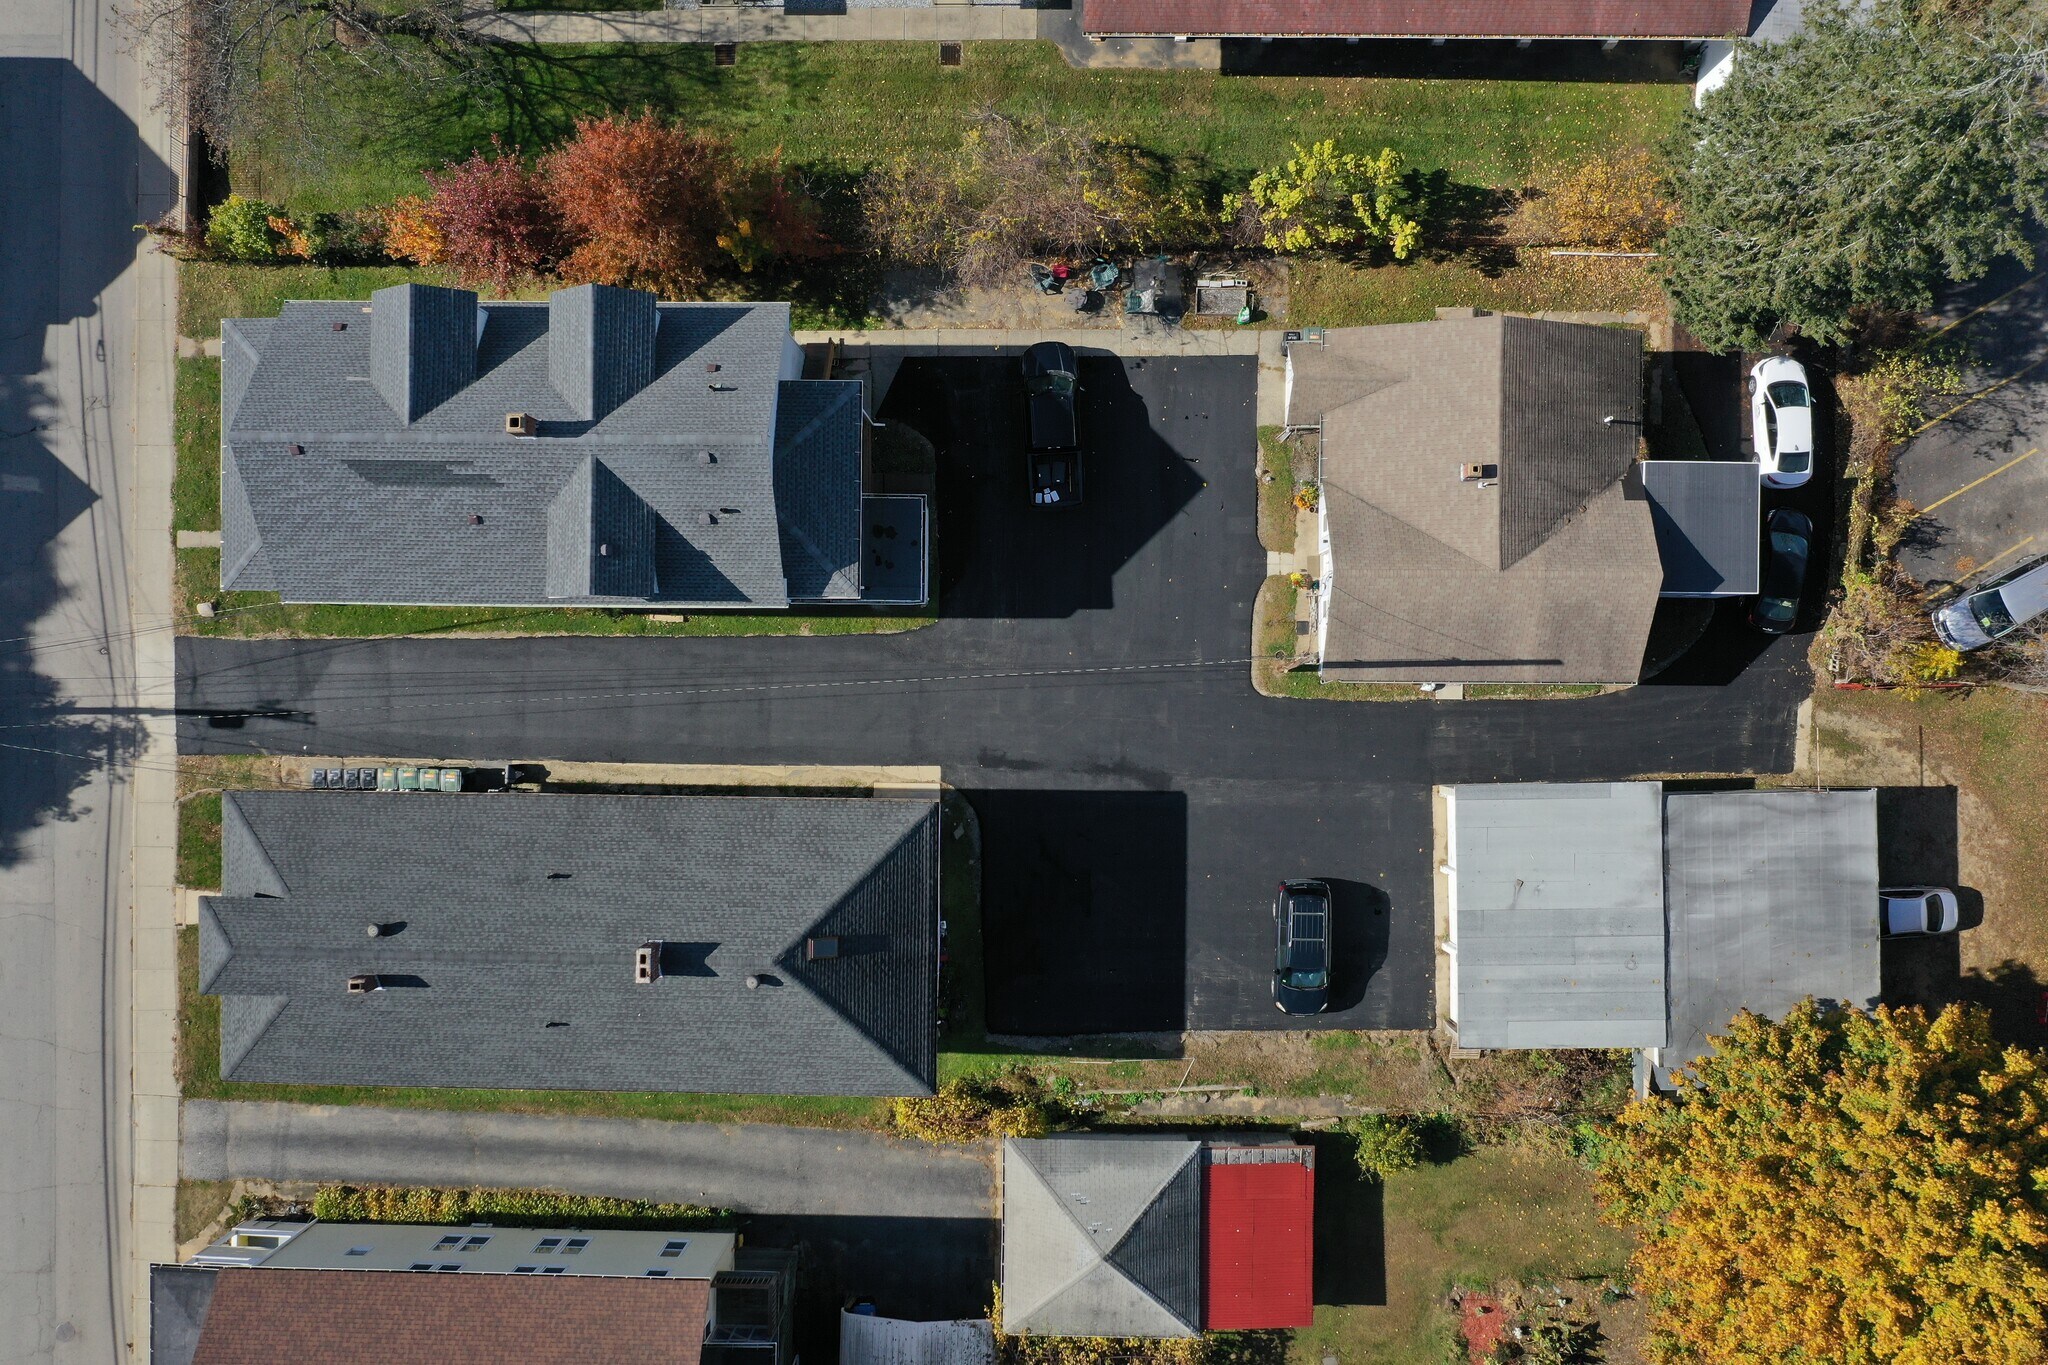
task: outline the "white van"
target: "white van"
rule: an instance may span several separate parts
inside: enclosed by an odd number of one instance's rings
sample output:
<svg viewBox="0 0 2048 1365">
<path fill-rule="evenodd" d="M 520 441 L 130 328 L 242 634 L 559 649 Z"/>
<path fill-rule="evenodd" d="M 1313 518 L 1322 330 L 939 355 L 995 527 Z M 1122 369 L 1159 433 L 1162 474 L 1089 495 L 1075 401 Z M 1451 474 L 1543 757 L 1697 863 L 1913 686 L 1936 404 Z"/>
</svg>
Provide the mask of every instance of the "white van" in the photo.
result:
<svg viewBox="0 0 2048 1365">
<path fill-rule="evenodd" d="M 1963 595 L 1934 611 L 1932 621 L 1934 631 L 1945 644 L 1966 652 L 1994 642 L 2048 610 L 2048 560 L 2003 584 Z"/>
</svg>

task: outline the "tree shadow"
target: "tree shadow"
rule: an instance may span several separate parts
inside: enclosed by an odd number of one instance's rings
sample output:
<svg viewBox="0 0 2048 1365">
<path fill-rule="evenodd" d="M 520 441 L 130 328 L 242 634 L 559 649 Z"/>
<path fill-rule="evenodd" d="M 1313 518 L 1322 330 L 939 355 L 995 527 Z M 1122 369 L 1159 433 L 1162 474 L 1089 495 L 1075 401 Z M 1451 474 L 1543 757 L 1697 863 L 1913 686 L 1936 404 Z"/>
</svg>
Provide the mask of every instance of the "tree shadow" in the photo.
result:
<svg viewBox="0 0 2048 1365">
<path fill-rule="evenodd" d="M 1410 197 L 1410 211 L 1422 227 L 1422 258 L 1434 261 L 1461 261 L 1488 278 L 1496 278 L 1516 264 L 1514 249 L 1504 239 L 1506 219 L 1522 201 L 1522 192 L 1455 181 L 1443 168 L 1429 171 L 1409 171 L 1403 178 Z"/>
</svg>

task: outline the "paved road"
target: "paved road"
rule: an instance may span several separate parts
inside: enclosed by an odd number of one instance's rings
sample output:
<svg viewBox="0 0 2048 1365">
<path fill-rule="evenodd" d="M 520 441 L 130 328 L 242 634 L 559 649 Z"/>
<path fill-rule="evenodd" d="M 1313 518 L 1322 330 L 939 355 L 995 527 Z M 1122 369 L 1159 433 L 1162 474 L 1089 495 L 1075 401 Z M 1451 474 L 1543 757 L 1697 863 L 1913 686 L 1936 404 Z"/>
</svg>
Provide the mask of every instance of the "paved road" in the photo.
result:
<svg viewBox="0 0 2048 1365">
<path fill-rule="evenodd" d="M 1964 391 L 1937 404 L 1941 417 L 1903 448 L 1894 466 L 1897 494 L 1922 510 L 1901 545 L 1901 563 L 1921 582 L 1946 594 L 1962 585 L 1991 582 L 2048 554 L 2048 421 L 2048 276 L 2014 262 L 1948 300 L 1943 313 L 1954 325 L 1951 337 L 1966 344 L 1973 356 Z"/>
<path fill-rule="evenodd" d="M 141 738 L 134 721 L 75 716 L 50 725 L 50 707 L 78 696 L 95 712 L 134 700 L 134 642 L 128 631 L 127 574 L 134 492 L 135 221 L 160 209 L 171 177 L 140 145 L 135 71 L 94 3 L 11 0 L 0 6 L 0 596 L 0 1077 L 0 1361 L 112 1361 L 133 1330 L 125 1249 L 131 1241 L 128 1019 L 130 816 L 124 766 Z"/>
<path fill-rule="evenodd" d="M 534 1188 L 663 1202 L 689 1202 L 736 1210 L 749 1245 L 802 1247 L 807 1267 L 799 1315 L 802 1350 L 829 1358 L 841 1293 L 870 1293 L 895 1313 L 938 1319 L 984 1314 L 996 1248 L 992 1147 L 938 1148 L 864 1132 L 390 1109 L 193 1101 L 183 1105 L 182 1172 L 190 1178 Z"/>
<path fill-rule="evenodd" d="M 994 1209 L 990 1148 L 940 1148 L 865 1132 L 804 1128 L 270 1103 L 189 1101 L 182 1106 L 181 1174 L 187 1178 L 539 1188 L 793 1216 L 987 1219 Z"/>
<path fill-rule="evenodd" d="M 1285 1026 L 1268 995 L 1271 885 L 1283 876 L 1322 876 L 1337 890 L 1338 994 L 1327 1027 L 1424 1027 L 1432 1020 L 1427 788 L 1431 782 L 1616 778 L 1646 773 L 1779 771 L 1789 768 L 1805 641 L 1732 635 L 1680 681 L 1583 702 L 1344 704 L 1265 700 L 1247 681 L 1251 602 L 1265 565 L 1253 522 L 1252 364 L 1247 360 L 1083 361 L 1092 464 L 1088 505 L 1073 515 L 1042 515 L 1018 493 L 1014 423 L 988 420 L 1016 400 L 1000 362 L 911 360 L 890 390 L 890 408 L 916 421 L 944 450 L 939 517 L 945 621 L 895 637 L 721 640 L 180 642 L 181 742 L 191 750 L 414 754 L 479 758 L 939 764 L 983 817 L 991 1024 L 1014 1033 Z"/>
</svg>

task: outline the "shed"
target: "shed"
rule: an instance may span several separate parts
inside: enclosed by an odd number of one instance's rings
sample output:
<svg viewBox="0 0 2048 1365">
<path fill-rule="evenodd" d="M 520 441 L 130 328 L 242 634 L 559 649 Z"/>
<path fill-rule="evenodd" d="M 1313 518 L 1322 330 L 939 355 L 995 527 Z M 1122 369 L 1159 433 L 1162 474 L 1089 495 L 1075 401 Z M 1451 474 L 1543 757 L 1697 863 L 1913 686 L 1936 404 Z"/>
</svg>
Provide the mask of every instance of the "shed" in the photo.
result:
<svg viewBox="0 0 2048 1365">
<path fill-rule="evenodd" d="M 1666 801 L 1667 890 L 1670 943 L 1670 1024 L 1667 1043 L 1647 1056 L 1658 1085 L 1669 1088 L 1671 1072 L 1708 1050 L 1708 1035 L 1722 1033 L 1743 1008 L 1775 1018 L 1808 995 L 1861 1008 L 1874 1007 L 1880 995 L 1876 795 L 1874 791 L 1768 790 L 1673 794 Z"/>
<path fill-rule="evenodd" d="M 995 1354 L 991 1322 L 985 1319 L 971 1320 L 915 1321 L 890 1318 L 863 1311 L 845 1310 L 840 1317 L 839 1365 L 993 1365 Z"/>
<path fill-rule="evenodd" d="M 1761 477 L 1755 462 L 1678 460 L 1642 462 L 1640 469 L 1643 488 L 1649 504 L 1663 576 L 1660 596 L 1694 598 L 1748 596 L 1760 589 Z"/>
<path fill-rule="evenodd" d="M 1203 1328 L 1213 1331 L 1280 1329 L 1313 1325 L 1314 1148 L 1295 1144 L 1261 1144 L 1250 1146 L 1211 1146 L 1204 1172 L 1205 1207 Z"/>
<path fill-rule="evenodd" d="M 1444 791 L 1448 849 L 1448 953 L 1451 959 L 1449 1012 L 1460 1046 L 1475 1048 L 1600 1048 L 1661 1046 L 1666 1038 L 1663 818 L 1659 782 L 1453 786 Z"/>
</svg>

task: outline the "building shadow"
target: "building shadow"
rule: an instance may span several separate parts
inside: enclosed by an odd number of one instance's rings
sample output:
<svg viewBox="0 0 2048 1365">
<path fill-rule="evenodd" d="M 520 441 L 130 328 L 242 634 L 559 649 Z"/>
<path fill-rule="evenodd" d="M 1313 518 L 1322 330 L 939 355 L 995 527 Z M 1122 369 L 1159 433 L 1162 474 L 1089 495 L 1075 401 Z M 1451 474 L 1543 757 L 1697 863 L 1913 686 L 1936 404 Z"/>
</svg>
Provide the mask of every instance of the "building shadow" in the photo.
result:
<svg viewBox="0 0 2048 1365">
<path fill-rule="evenodd" d="M 1316 1151 L 1314 1239 L 1314 1301 L 1319 1306 L 1384 1306 L 1386 1302 L 1384 1183 L 1367 1177 L 1356 1163 L 1351 1140 L 1339 1133 L 1324 1132 L 1311 1135 Z"/>
<path fill-rule="evenodd" d="M 1878 788 L 1879 885 L 1951 887 L 1958 895 L 1959 933 L 1882 939 L 1881 990 L 1886 1003 L 1919 1006 L 1933 1012 L 1953 1003 L 1979 1003 L 1991 1011 L 1995 1033 L 2003 1041 L 2037 1048 L 2048 1043 L 2048 995 L 2031 967 L 2009 960 L 1987 969 L 1961 967 L 1961 936 L 1983 925 L 1985 908 L 1981 891 L 1960 884 L 1958 792 L 1953 785 Z"/>
<path fill-rule="evenodd" d="M 838 1313 L 851 1298 L 871 1298 L 884 1316 L 916 1320 L 972 1319 L 986 1316 L 991 1306 L 991 1288 L 998 1276 L 1000 1225 L 993 1219 L 940 1219 L 911 1217 L 748 1214 L 741 1218 L 740 1229 L 748 1247 L 801 1248 L 796 1314 L 797 1347 L 802 1359 L 829 1361 L 838 1358 Z"/>
<path fill-rule="evenodd" d="M 1608 49 L 1599 41 L 1540 40 L 1523 47 L 1510 40 L 1457 39 L 1434 43 L 1426 39 L 1275 39 L 1225 39 L 1222 44 L 1222 71 L 1227 75 L 1377 77 L 1420 79 L 1529 80 L 1560 82 L 1685 84 L 1693 79 L 1693 60 L 1685 42 L 1627 41 Z"/>
<path fill-rule="evenodd" d="M 59 563 L 58 538 L 82 518 L 110 519 L 99 540 L 120 537 L 119 514 L 65 459 L 52 433 L 74 425 L 85 427 L 103 452 L 108 432 L 92 429 L 103 395 L 131 384 L 96 323 L 100 293 L 135 260 L 139 203 L 153 203 L 175 191 L 176 175 L 146 148 L 134 123 L 69 61 L 38 58 L 0 58 L 0 150 L 9 165 L 11 212 L 0 212 L 0 456 L 0 726 L 12 739 L 0 762 L 0 868 L 17 864 L 37 826 L 79 817 L 94 779 L 123 771 L 144 744 L 142 720 L 133 714 L 81 714 L 68 708 L 60 673 L 87 689 L 108 687 L 116 673 L 111 651 L 129 649 L 126 638 L 105 636 L 93 592 L 122 596 L 124 585 L 97 582 L 104 561 Z M 71 555 L 82 560 L 91 544 L 75 537 Z M 118 471 L 86 465 L 111 486 Z"/>
<path fill-rule="evenodd" d="M 1186 1026 L 1187 797 L 1172 791 L 1091 791 L 971 790 L 964 793 L 979 817 L 983 843 L 983 939 L 988 1031 L 1003 1036 L 1175 1032 Z"/>
<path fill-rule="evenodd" d="M 1055 618 L 1114 606 L 1114 575 L 1200 493 L 1203 479 L 1166 436 L 1118 358 L 1084 351 L 1079 358 L 1083 496 L 1078 505 L 1052 509 L 1031 504 L 1027 485 L 1024 395 L 1016 357 L 905 357 L 877 416 L 905 423 L 933 442 L 939 470 L 934 525 L 937 598 L 942 616 L 975 618 Z"/>
</svg>

